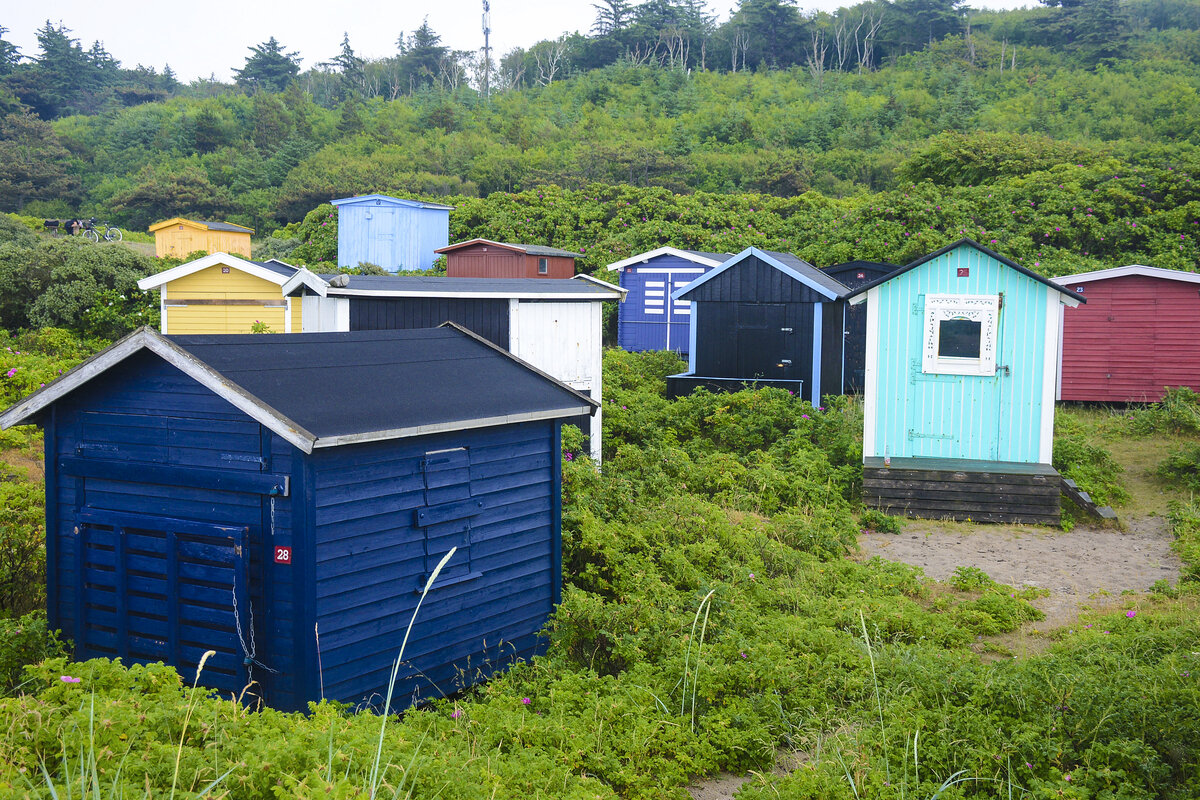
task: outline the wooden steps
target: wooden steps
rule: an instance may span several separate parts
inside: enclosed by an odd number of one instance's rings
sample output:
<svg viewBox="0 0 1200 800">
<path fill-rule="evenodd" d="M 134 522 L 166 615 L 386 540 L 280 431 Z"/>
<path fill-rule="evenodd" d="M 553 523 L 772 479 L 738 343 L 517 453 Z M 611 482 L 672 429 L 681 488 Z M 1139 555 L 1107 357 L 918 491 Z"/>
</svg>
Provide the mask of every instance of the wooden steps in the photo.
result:
<svg viewBox="0 0 1200 800">
<path fill-rule="evenodd" d="M 1081 508 L 1087 512 L 1101 519 L 1115 521 L 1117 516 L 1114 510 L 1108 506 L 1099 506 L 1095 503 L 1087 492 L 1082 491 L 1072 479 L 1062 478 L 1062 491 Z"/>
<path fill-rule="evenodd" d="M 893 458 L 887 465 L 882 457 L 864 458 L 863 483 L 863 503 L 891 514 L 931 519 L 969 520 L 983 522 L 1059 525 L 1062 477 L 1049 465 L 946 459 Z"/>
</svg>

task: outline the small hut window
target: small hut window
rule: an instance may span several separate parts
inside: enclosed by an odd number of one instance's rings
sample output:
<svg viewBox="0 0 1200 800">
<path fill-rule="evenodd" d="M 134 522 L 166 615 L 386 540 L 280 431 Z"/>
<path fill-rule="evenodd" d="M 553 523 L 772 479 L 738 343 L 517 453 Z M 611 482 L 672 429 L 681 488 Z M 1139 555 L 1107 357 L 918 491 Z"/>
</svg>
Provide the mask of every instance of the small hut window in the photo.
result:
<svg viewBox="0 0 1200 800">
<path fill-rule="evenodd" d="M 938 352 L 939 358 L 953 357 L 978 359 L 980 354 L 981 322 L 959 317 L 940 321 Z"/>
<path fill-rule="evenodd" d="M 932 294 L 926 296 L 925 303 L 922 372 L 929 374 L 940 374 L 990 376 L 995 374 L 997 330 L 1000 304 L 998 295 L 952 295 Z"/>
<path fill-rule="evenodd" d="M 548 258 L 538 258 L 538 274 L 548 274 Z"/>
</svg>

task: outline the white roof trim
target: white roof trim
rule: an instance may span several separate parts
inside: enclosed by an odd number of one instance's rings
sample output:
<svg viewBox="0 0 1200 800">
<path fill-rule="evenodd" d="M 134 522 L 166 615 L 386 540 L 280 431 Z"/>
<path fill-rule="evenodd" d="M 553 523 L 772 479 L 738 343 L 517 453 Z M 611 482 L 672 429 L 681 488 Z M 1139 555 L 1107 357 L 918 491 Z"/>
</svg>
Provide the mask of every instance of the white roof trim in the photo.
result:
<svg viewBox="0 0 1200 800">
<path fill-rule="evenodd" d="M 229 266 L 251 275 L 281 286 L 288 278 L 244 259 L 222 252 L 218 252 L 142 279 L 138 281 L 138 288 L 144 291 L 159 288 L 165 284 L 216 265 Z"/>
<path fill-rule="evenodd" d="M 1050 279 L 1055 283 L 1061 286 L 1127 276 L 1140 276 L 1165 279 L 1200 284 L 1200 273 L 1189 272 L 1181 270 L 1158 268 L 1141 265 L 1129 265 L 1119 267 L 1057 277 Z"/>
<path fill-rule="evenodd" d="M 143 327 L 79 365 L 49 385 L 19 402 L 0 415 L 0 429 L 26 423 L 30 417 L 129 357 L 144 349 L 153 352 L 304 452 L 311 452 L 316 436 L 258 399 L 152 329 Z"/>
<path fill-rule="evenodd" d="M 712 270 L 686 285 L 672 292 L 670 297 L 674 300 L 678 300 L 682 294 L 689 292 L 726 271 L 750 256 L 754 256 L 831 300 L 836 300 L 838 296 L 811 279 L 807 278 L 763 251 L 751 246 L 724 262 L 717 268 Z"/>
<path fill-rule="evenodd" d="M 723 261 L 706 258 L 674 247 L 664 246 L 656 249 L 632 256 L 623 260 L 607 265 L 606 269 L 613 271 L 644 262 L 662 255 L 671 255 L 685 259 L 692 262 L 712 267 L 719 266 Z"/>
<path fill-rule="evenodd" d="M 585 405 L 577 407 L 572 407 L 536 412 L 529 412 L 450 422 L 328 437 L 317 439 L 312 447 L 321 448 L 377 441 L 507 424 L 512 423 L 565 418 L 589 414 L 593 411 L 593 407 Z"/>
<path fill-rule="evenodd" d="M 305 267 L 300 267 L 294 275 L 282 284 L 281 293 L 286 296 L 290 295 L 302 286 L 308 287 L 316 294 L 321 297 L 326 297 L 329 283 Z"/>
<path fill-rule="evenodd" d="M 419 297 L 475 299 L 496 299 L 584 301 L 595 302 L 622 298 L 620 292 L 614 290 L 611 294 L 602 294 L 598 292 L 592 294 L 545 292 L 506 292 L 502 291 L 472 292 L 441 290 L 430 291 L 408 290 L 368 290 L 330 287 L 327 291 L 329 296 L 346 297 Z"/>
<path fill-rule="evenodd" d="M 627 288 L 620 287 L 590 275 L 584 274 L 572 276 L 571 280 L 581 280 L 595 285 L 603 289 L 619 293 L 622 301 L 629 291 Z"/>
</svg>

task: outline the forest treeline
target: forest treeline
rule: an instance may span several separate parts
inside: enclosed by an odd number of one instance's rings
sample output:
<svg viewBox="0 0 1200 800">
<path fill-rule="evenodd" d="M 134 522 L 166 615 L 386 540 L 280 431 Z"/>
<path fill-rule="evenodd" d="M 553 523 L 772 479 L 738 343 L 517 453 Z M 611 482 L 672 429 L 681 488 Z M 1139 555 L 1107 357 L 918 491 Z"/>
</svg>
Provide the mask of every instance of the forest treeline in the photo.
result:
<svg viewBox="0 0 1200 800">
<path fill-rule="evenodd" d="M 0 39 L 0 209 L 39 217 L 97 216 L 135 230 L 178 214 L 227 219 L 269 234 L 333 198 L 368 192 L 467 200 L 554 186 L 581 198 L 596 186 L 665 190 L 646 197 L 745 195 L 733 205 L 764 207 L 771 197 L 813 207 L 871 206 L 867 193 L 895 192 L 930 181 L 939 195 L 997 180 L 1016 181 L 1034 171 L 1067 165 L 1085 175 L 1190 175 L 1200 132 L 1200 4 L 1178 0 L 1086 0 L 1008 12 L 975 12 L 941 0 L 865 3 L 827 13 L 805 14 L 786 0 L 745 0 L 719 25 L 695 2 L 605 0 L 592 30 L 503 55 L 489 70 L 487 97 L 477 56 L 450 51 L 427 25 L 399 38 L 394 57 L 361 60 L 346 38 L 341 51 L 301 72 L 301 56 L 274 39 L 252 47 L 233 84 L 210 80 L 181 84 L 168 69 L 125 68 L 97 42 L 87 50 L 70 30 L 49 23 L 37 33 L 41 52 L 25 54 Z M 1169 202 L 1128 200 L 1119 218 L 1139 219 Z M 956 230 L 1003 229 L 981 206 Z M 1099 238 L 1082 256 L 1106 251 Z"/>
</svg>

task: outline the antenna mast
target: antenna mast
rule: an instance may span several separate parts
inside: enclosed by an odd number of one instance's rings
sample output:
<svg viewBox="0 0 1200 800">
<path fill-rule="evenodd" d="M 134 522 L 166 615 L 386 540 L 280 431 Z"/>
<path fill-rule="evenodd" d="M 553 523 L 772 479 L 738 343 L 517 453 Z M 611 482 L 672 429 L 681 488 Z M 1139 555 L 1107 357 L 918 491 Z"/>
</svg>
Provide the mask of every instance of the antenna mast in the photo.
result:
<svg viewBox="0 0 1200 800">
<path fill-rule="evenodd" d="M 486 100 L 490 98 L 489 76 L 490 66 L 490 46 L 489 42 L 490 26 L 490 0 L 482 0 L 483 9 L 482 20 L 482 30 L 484 38 L 483 54 L 484 58 L 483 89 L 483 93 Z"/>
</svg>

